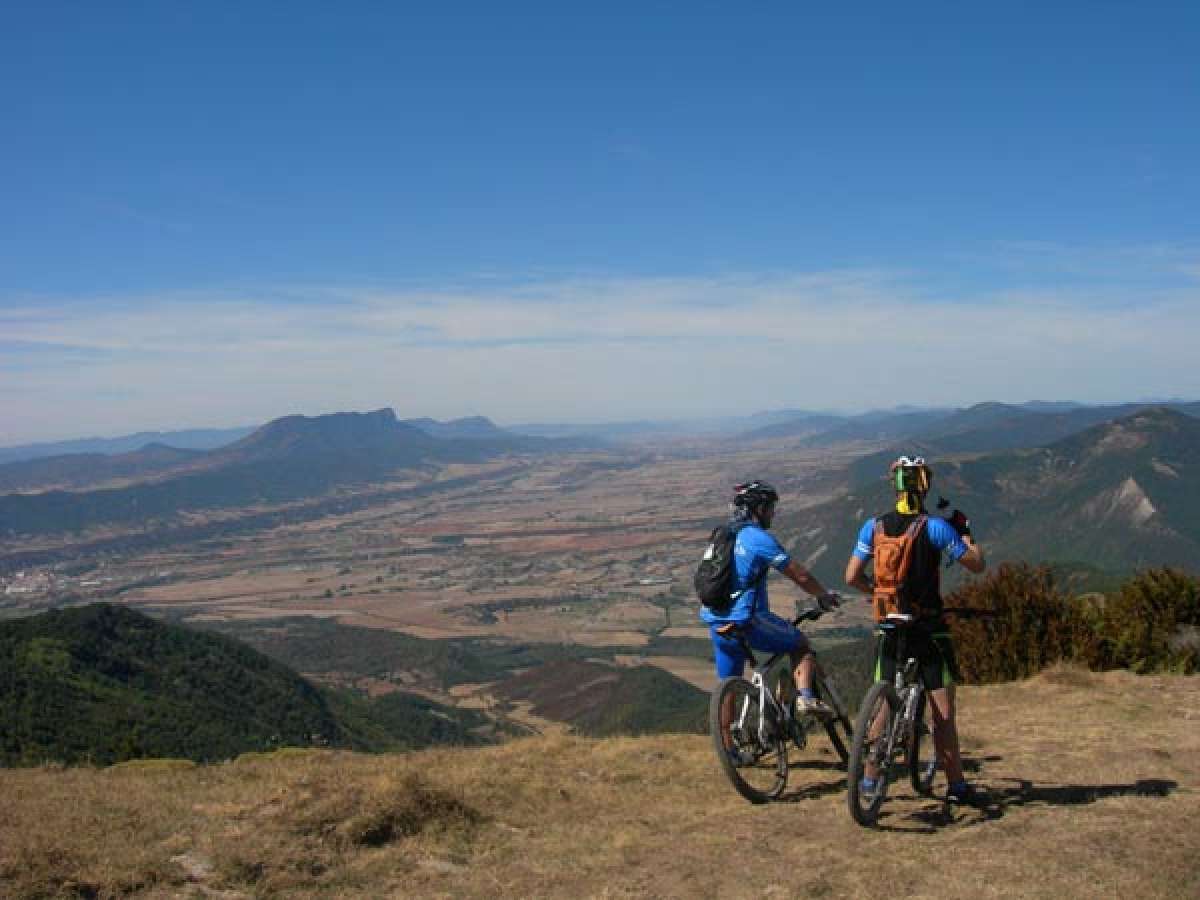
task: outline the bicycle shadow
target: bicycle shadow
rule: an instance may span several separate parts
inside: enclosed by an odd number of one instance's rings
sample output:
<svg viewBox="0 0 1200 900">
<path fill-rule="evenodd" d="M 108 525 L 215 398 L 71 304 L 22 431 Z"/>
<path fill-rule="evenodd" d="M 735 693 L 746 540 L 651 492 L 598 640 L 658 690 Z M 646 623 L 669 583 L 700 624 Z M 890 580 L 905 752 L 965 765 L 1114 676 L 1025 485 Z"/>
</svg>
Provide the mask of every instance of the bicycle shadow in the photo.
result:
<svg viewBox="0 0 1200 900">
<path fill-rule="evenodd" d="M 797 803 L 815 799 L 836 793 L 846 793 L 846 780 L 844 775 L 835 781 L 810 783 L 799 789 L 785 793 L 777 802 L 786 803 Z"/>
<path fill-rule="evenodd" d="M 777 802 L 792 803 L 815 799 L 835 793 L 846 791 L 845 765 L 833 759 L 815 759 L 807 758 L 789 763 L 789 773 L 799 770 L 821 772 L 838 772 L 837 780 L 832 781 L 809 783 L 798 789 L 785 793 Z"/>
</svg>

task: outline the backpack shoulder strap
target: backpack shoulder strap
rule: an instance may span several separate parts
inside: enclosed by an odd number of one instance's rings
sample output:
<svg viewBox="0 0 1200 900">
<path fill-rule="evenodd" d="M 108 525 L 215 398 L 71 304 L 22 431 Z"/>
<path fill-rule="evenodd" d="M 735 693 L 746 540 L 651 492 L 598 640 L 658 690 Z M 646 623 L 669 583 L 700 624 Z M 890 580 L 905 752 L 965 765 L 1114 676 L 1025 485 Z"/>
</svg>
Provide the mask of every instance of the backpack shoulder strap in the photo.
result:
<svg viewBox="0 0 1200 900">
<path fill-rule="evenodd" d="M 924 528 L 928 520 L 927 514 L 921 514 L 911 523 L 906 531 L 906 536 L 915 539 L 919 534 L 921 529 Z"/>
<path fill-rule="evenodd" d="M 927 515 L 921 514 L 907 528 L 904 535 L 904 544 L 899 572 L 906 576 L 909 569 L 918 537 L 927 520 Z"/>
</svg>

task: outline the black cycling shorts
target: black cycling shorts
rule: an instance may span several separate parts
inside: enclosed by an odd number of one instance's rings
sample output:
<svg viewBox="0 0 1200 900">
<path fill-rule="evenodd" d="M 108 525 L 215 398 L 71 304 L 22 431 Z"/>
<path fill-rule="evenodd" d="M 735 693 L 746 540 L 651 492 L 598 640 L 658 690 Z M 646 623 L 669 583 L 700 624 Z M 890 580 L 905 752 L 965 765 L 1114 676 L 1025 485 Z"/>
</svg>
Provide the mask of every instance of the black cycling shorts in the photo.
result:
<svg viewBox="0 0 1200 900">
<path fill-rule="evenodd" d="M 917 658 L 919 677 L 927 690 L 935 690 L 951 686 L 961 679 L 957 666 L 951 636 L 943 625 L 932 630 L 919 627 L 909 628 L 906 637 L 905 658 Z M 899 630 L 880 630 L 877 646 L 875 680 L 894 681 L 896 670 L 895 647 L 900 635 Z"/>
</svg>

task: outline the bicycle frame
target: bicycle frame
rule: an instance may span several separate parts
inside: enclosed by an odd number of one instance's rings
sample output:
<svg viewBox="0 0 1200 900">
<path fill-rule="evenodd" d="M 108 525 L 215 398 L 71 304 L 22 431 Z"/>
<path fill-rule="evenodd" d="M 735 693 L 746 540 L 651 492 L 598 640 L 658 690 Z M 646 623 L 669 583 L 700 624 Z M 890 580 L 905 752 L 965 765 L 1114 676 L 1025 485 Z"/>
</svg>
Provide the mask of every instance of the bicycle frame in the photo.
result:
<svg viewBox="0 0 1200 900">
<path fill-rule="evenodd" d="M 759 720 L 757 727 L 759 746 L 768 746 L 773 736 L 768 729 L 771 719 L 789 726 L 793 718 L 790 711 L 784 705 L 780 704 L 768 686 L 774 676 L 774 671 L 784 661 L 790 661 L 790 655 L 786 653 L 778 653 L 771 656 L 764 665 L 759 666 L 748 643 L 739 632 L 738 638 L 752 668 L 749 680 L 757 692 L 758 698 Z M 744 703 L 731 727 L 746 733 L 746 719 L 749 714 L 749 703 Z"/>
<path fill-rule="evenodd" d="M 751 667 L 750 682 L 757 692 L 759 713 L 758 734 L 759 746 L 767 746 L 772 736 L 768 729 L 772 719 L 783 726 L 786 734 L 790 734 L 799 746 L 805 745 L 808 728 L 801 731 L 796 726 L 810 720 L 809 716 L 794 716 L 789 706 L 780 703 L 768 686 L 774 681 L 776 669 L 786 661 L 790 663 L 790 654 L 783 652 L 774 654 L 760 666 L 744 634 L 738 630 L 736 637 Z M 844 705 L 834 686 L 817 664 L 815 676 L 821 680 L 821 684 L 828 695 L 838 716 L 844 715 Z M 746 724 L 745 719 L 749 713 L 748 704 L 744 704 L 731 727 L 745 734 Z M 790 679 L 792 674 L 789 664 L 785 676 Z"/>
<path fill-rule="evenodd" d="M 925 687 L 917 673 L 918 663 L 916 657 L 906 656 L 908 635 L 908 627 L 913 621 L 913 616 L 901 614 L 890 614 L 879 627 L 883 630 L 895 632 L 897 637 L 895 659 L 897 663 L 893 686 L 900 704 L 900 710 L 893 718 L 885 749 L 881 759 L 871 761 L 878 765 L 890 765 L 897 748 L 906 746 L 917 723 L 917 717 Z"/>
</svg>

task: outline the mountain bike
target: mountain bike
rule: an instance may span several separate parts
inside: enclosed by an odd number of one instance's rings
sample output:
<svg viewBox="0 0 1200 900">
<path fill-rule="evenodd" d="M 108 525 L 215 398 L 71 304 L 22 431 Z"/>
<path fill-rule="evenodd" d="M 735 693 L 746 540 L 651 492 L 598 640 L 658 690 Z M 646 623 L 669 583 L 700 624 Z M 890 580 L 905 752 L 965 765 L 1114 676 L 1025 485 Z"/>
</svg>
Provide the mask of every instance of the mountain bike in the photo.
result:
<svg viewBox="0 0 1200 900">
<path fill-rule="evenodd" d="M 852 732 L 844 705 L 832 681 L 818 666 L 814 667 L 812 690 L 836 713 L 832 718 L 794 710 L 793 703 L 782 698 L 795 695 L 789 653 L 776 653 L 759 666 L 747 639 L 745 626 L 730 626 L 730 636 L 738 641 L 752 669 L 750 677 L 730 676 L 721 681 L 711 695 L 709 715 L 711 736 L 721 769 L 741 795 L 753 803 L 764 803 L 778 798 L 786 787 L 788 776 L 787 744 L 789 740 L 803 752 L 810 734 L 819 727 L 824 729 L 843 765 L 849 760 L 847 748 Z M 801 612 L 792 620 L 794 625 L 820 618 L 826 611 L 815 607 Z"/>
<path fill-rule="evenodd" d="M 919 676 L 917 658 L 906 655 L 909 630 L 914 620 L 912 615 L 893 613 L 877 626 L 882 633 L 896 632 L 895 650 L 896 672 L 894 682 L 878 681 L 870 688 L 863 701 L 856 720 L 848 764 L 848 806 L 855 821 L 864 826 L 875 825 L 890 784 L 897 775 L 897 761 L 902 758 L 913 788 L 921 797 L 930 795 L 936 771 L 936 759 L 921 763 L 921 748 L 923 740 L 930 732 L 925 720 L 925 689 Z M 861 784 L 868 764 L 876 771 L 874 791 L 865 791 Z"/>
</svg>

